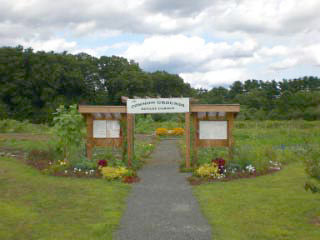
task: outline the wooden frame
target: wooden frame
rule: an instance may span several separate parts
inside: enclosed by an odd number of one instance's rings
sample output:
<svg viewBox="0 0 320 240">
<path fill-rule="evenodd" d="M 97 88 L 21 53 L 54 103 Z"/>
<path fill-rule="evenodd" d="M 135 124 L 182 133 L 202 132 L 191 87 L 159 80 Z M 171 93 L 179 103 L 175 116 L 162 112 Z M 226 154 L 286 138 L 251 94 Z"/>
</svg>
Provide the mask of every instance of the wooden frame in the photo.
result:
<svg viewBox="0 0 320 240">
<path fill-rule="evenodd" d="M 240 105 L 238 104 L 195 104 L 191 106 L 191 112 L 193 123 L 194 134 L 193 139 L 193 157 L 192 164 L 195 165 L 197 164 L 198 156 L 198 149 L 201 147 L 228 147 L 230 156 L 232 157 L 232 147 L 234 143 L 233 134 L 232 136 L 232 131 L 234 124 L 234 120 L 238 112 L 240 112 Z M 203 121 L 219 121 L 223 120 L 227 121 L 227 139 L 199 139 L 199 124 L 200 120 Z M 225 113 L 223 117 L 219 113 L 223 113 L 221 112 Z M 217 114 L 209 114 L 211 113 L 215 113 Z"/>
<path fill-rule="evenodd" d="M 240 104 L 194 104 L 190 103 L 190 111 L 185 113 L 185 133 L 186 149 L 185 168 L 191 168 L 191 154 L 190 147 L 192 142 L 193 148 L 193 159 L 192 163 L 194 166 L 197 162 L 198 149 L 201 147 L 229 147 L 231 155 L 231 148 L 234 143 L 232 132 L 235 117 L 240 110 Z M 134 151 L 134 124 L 135 114 L 128 114 L 126 106 L 100 106 L 78 105 L 78 111 L 85 117 L 87 126 L 87 143 L 86 141 L 87 156 L 90 160 L 92 157 L 92 149 L 96 146 L 103 146 L 122 147 L 127 153 L 127 159 L 128 167 L 132 166 L 133 155 Z M 93 120 L 117 120 L 126 123 L 126 138 L 127 146 L 124 145 L 124 127 L 120 128 L 120 138 L 93 138 Z M 213 121 L 218 120 L 227 120 L 227 139 L 199 139 L 199 120 Z M 190 130 L 191 120 L 192 118 L 194 133 L 192 140 L 191 138 Z"/>
</svg>

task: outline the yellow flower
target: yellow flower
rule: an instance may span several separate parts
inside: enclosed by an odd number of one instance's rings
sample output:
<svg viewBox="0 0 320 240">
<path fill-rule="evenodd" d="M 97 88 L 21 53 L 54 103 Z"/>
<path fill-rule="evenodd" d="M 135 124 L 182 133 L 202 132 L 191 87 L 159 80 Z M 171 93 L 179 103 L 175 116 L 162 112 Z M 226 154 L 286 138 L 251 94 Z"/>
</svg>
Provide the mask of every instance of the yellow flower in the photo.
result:
<svg viewBox="0 0 320 240">
<path fill-rule="evenodd" d="M 207 164 L 205 164 L 199 167 L 199 168 L 195 170 L 196 175 L 200 177 L 217 177 L 221 174 L 219 174 L 219 169 L 217 165 L 215 164 L 211 165 Z"/>
<path fill-rule="evenodd" d="M 168 130 L 165 128 L 157 128 L 156 130 L 156 134 L 162 136 L 163 135 L 167 135 L 168 134 Z"/>
<path fill-rule="evenodd" d="M 127 174 L 130 171 L 127 168 L 123 167 L 103 167 L 99 170 L 101 170 L 101 175 L 102 173 L 103 178 L 110 180 L 111 180 L 115 179 L 120 178 Z"/>
</svg>

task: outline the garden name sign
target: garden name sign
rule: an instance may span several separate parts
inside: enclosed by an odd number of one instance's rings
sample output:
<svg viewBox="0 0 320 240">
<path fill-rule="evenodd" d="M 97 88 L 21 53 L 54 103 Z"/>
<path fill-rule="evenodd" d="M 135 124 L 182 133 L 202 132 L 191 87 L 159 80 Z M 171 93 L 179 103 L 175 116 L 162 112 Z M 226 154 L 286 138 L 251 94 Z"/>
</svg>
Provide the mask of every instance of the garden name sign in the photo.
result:
<svg viewBox="0 0 320 240">
<path fill-rule="evenodd" d="M 78 109 L 85 117 L 87 124 L 87 141 L 86 146 L 88 159 L 92 158 L 92 149 L 96 146 L 103 146 L 122 147 L 123 151 L 127 156 L 128 166 L 131 167 L 134 149 L 134 118 L 135 114 L 157 113 L 185 113 L 185 136 L 186 148 L 185 165 L 188 169 L 191 164 L 191 148 L 190 147 L 192 141 L 193 161 L 194 165 L 197 160 L 198 147 L 229 147 L 233 147 L 233 138 L 232 133 L 233 123 L 236 115 L 240 110 L 240 104 L 190 104 L 189 98 L 147 98 L 145 99 L 127 99 L 127 106 L 97 106 L 79 105 Z M 190 132 L 191 118 L 194 132 L 192 140 Z"/>
<path fill-rule="evenodd" d="M 151 98 L 147 99 L 128 99 L 127 102 L 127 112 L 130 114 L 138 114 L 159 113 L 182 113 L 189 112 L 189 98 Z"/>
</svg>

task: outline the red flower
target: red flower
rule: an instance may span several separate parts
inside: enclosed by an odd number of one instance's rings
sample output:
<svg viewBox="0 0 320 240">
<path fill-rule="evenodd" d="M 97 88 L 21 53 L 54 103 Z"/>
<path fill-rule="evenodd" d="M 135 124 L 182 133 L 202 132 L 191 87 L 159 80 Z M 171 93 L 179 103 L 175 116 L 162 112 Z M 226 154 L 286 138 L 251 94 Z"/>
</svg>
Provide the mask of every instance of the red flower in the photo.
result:
<svg viewBox="0 0 320 240">
<path fill-rule="evenodd" d="M 107 166 L 107 160 L 99 160 L 98 162 L 98 166 L 104 167 Z"/>
<path fill-rule="evenodd" d="M 212 160 L 212 164 L 213 163 L 217 165 L 219 169 L 219 173 L 222 174 L 224 172 L 225 166 L 226 161 L 222 158 L 216 158 Z"/>
</svg>

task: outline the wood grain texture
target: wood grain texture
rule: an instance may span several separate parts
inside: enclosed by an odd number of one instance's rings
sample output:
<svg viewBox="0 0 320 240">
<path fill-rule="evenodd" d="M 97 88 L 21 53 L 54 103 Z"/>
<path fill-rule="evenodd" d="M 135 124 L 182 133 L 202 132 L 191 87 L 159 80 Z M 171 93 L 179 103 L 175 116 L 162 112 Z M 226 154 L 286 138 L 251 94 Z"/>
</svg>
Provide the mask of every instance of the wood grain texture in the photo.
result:
<svg viewBox="0 0 320 240">
<path fill-rule="evenodd" d="M 78 111 L 81 113 L 126 113 L 127 111 L 127 107 L 125 106 L 101 106 L 83 105 L 79 105 L 78 107 Z"/>
<path fill-rule="evenodd" d="M 190 106 L 190 111 L 193 112 L 240 112 L 240 105 L 238 104 L 200 104 L 194 104 Z"/>
<path fill-rule="evenodd" d="M 93 139 L 94 146 L 106 146 L 117 147 L 121 147 L 122 145 L 122 138 L 97 138 Z"/>
<path fill-rule="evenodd" d="M 185 164 L 186 168 L 190 168 L 190 112 L 186 112 L 188 113 L 185 113 L 185 132 L 186 148 L 186 155 Z"/>
<path fill-rule="evenodd" d="M 132 166 L 133 154 L 134 149 L 133 148 L 133 137 L 134 125 L 133 120 L 134 122 L 134 116 L 131 114 L 127 114 L 127 155 L 128 167 L 130 167 Z"/>
<path fill-rule="evenodd" d="M 218 140 L 213 140 L 199 139 L 199 146 L 202 147 L 228 147 L 229 145 L 229 144 L 228 140 L 224 139 L 222 140 L 216 139 Z"/>
<path fill-rule="evenodd" d="M 192 165 L 195 166 L 196 166 L 198 159 L 198 154 L 199 142 L 198 144 L 199 138 L 199 121 L 197 115 L 197 113 L 192 113 L 192 119 L 194 132 L 193 139 L 193 144 L 192 142 L 193 150 L 193 154 Z"/>
<path fill-rule="evenodd" d="M 93 116 L 90 114 L 86 114 L 85 117 L 86 118 L 87 132 L 86 150 L 86 155 L 88 159 L 92 159 L 92 151 L 94 146 L 93 137 Z"/>
</svg>

